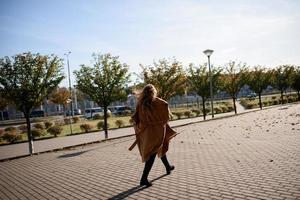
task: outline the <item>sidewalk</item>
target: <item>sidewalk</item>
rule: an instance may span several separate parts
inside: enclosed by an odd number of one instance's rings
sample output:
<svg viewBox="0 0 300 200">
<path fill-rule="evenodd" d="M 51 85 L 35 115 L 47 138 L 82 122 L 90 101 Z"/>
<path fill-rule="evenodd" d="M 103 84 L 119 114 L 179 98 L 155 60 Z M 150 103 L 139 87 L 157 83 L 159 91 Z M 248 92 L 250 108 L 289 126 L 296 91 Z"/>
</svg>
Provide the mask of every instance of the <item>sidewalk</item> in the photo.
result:
<svg viewBox="0 0 300 200">
<path fill-rule="evenodd" d="M 107 199 L 152 200 L 199 200 L 203 199 L 270 200 L 295 200 L 300 198 L 300 148 L 300 103 L 269 108 L 258 112 L 251 112 L 233 117 L 225 117 L 200 123 L 196 123 L 176 128 L 178 132 L 185 131 L 172 139 L 167 156 L 176 169 L 168 176 L 162 163 L 157 157 L 148 179 L 154 184 L 150 188 L 139 187 L 139 181 L 142 174 L 144 165 L 141 160 L 137 147 L 128 152 L 128 148 L 134 140 L 134 136 L 121 138 L 69 149 L 16 159 L 0 163 L 0 199 L 11 200 L 25 199 L 36 200 L 103 200 Z M 131 129 L 119 129 L 126 133 Z M 116 132 L 110 131 L 111 135 Z"/>
<path fill-rule="evenodd" d="M 55 150 L 61 149 L 74 146 L 97 142 L 105 140 L 104 134 L 103 130 L 99 132 L 96 132 L 71 136 L 61 137 L 44 140 L 34 141 L 34 149 L 35 153 L 40 153 Z M 29 155 L 28 142 L 24 143 L 0 146 L 0 161 L 7 159 L 12 158 Z M 127 128 L 123 128 L 111 130 L 108 131 L 108 135 L 109 139 L 119 138 L 122 137 L 134 135 L 134 131 L 132 127 Z M 194 117 L 196 118 L 180 119 L 182 120 L 170 121 L 171 127 L 176 127 L 189 124 L 198 122 L 203 121 L 203 117 Z M 237 101 L 237 110 L 238 114 L 256 111 L 260 109 L 245 110 Z M 229 113 L 219 114 L 215 114 L 215 119 L 221 118 L 223 117 L 234 116 L 234 111 Z M 211 116 L 207 116 L 207 120 L 211 120 Z"/>
</svg>

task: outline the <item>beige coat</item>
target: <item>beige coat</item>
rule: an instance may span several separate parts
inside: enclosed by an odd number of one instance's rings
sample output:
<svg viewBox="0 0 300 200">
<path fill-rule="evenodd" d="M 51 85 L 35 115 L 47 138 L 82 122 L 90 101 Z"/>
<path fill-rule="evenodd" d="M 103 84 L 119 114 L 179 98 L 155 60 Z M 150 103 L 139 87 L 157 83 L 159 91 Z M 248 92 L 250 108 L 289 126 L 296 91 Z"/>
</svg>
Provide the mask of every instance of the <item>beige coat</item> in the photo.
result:
<svg viewBox="0 0 300 200">
<path fill-rule="evenodd" d="M 147 161 L 151 155 L 157 153 L 159 157 L 165 155 L 168 150 L 169 143 L 170 139 L 174 137 L 176 133 L 167 123 L 169 120 L 169 112 L 168 103 L 160 98 L 156 98 L 152 103 L 152 110 L 147 109 L 143 109 L 142 106 L 138 105 L 136 111 L 132 117 L 134 124 L 135 131 L 136 135 L 136 141 L 131 147 L 130 150 L 135 146 L 135 143 L 138 145 L 139 151 L 142 158 L 142 162 Z"/>
</svg>

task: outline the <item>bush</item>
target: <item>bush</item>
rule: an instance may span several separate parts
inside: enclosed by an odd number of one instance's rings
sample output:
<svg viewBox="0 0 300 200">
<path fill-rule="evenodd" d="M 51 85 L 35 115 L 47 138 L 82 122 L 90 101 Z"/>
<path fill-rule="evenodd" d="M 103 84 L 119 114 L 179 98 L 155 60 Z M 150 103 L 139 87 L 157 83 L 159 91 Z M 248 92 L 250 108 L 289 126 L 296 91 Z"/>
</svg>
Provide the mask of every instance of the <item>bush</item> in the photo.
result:
<svg viewBox="0 0 300 200">
<path fill-rule="evenodd" d="M 4 129 L 6 131 L 4 132 L 9 132 L 13 131 L 17 132 L 17 128 L 15 127 L 8 127 Z"/>
<path fill-rule="evenodd" d="M 173 112 L 171 113 L 177 117 L 177 119 L 181 119 L 181 118 L 184 114 L 184 112 Z"/>
<path fill-rule="evenodd" d="M 292 96 L 288 96 L 287 99 L 287 100 L 290 104 L 290 102 L 295 102 L 297 99 L 296 98 Z"/>
<path fill-rule="evenodd" d="M 34 128 L 36 129 L 32 129 L 31 132 L 32 136 L 34 139 L 39 137 L 43 135 L 43 133 L 42 129 Z"/>
<path fill-rule="evenodd" d="M 95 114 L 93 118 L 97 120 L 102 119 L 103 119 L 103 116 L 97 113 L 98 114 Z"/>
<path fill-rule="evenodd" d="M 129 124 L 133 125 L 134 122 L 132 118 L 129 119 Z"/>
<path fill-rule="evenodd" d="M 18 131 L 9 131 L 5 133 L 4 132 L 3 139 L 10 143 L 13 143 L 18 140 L 22 139 L 22 136 L 21 135 L 16 132 Z"/>
<path fill-rule="evenodd" d="M 225 113 L 229 111 L 228 107 L 224 105 L 221 105 L 219 108 L 221 109 L 222 113 Z"/>
<path fill-rule="evenodd" d="M 21 133 L 26 133 L 27 131 L 27 125 L 22 125 L 18 126 L 18 128 L 19 129 Z"/>
<path fill-rule="evenodd" d="M 64 124 L 67 124 L 65 125 L 72 123 L 71 118 L 64 118 Z"/>
<path fill-rule="evenodd" d="M 0 129 L 0 137 L 4 134 L 4 130 L 2 129 Z"/>
<path fill-rule="evenodd" d="M 267 101 L 263 101 L 262 103 L 264 107 L 268 106 L 268 102 Z"/>
<path fill-rule="evenodd" d="M 77 116 L 76 116 L 72 118 L 74 123 L 76 123 L 80 121 L 80 118 Z"/>
<path fill-rule="evenodd" d="M 55 125 L 61 126 L 65 125 L 64 120 L 56 120 L 55 123 Z"/>
<path fill-rule="evenodd" d="M 84 132 L 87 133 L 91 131 L 93 127 L 91 124 L 85 123 L 80 125 L 80 129 Z"/>
<path fill-rule="evenodd" d="M 49 121 L 45 121 L 47 122 L 44 122 L 44 125 L 46 129 L 48 129 L 53 126 L 53 123 Z"/>
<path fill-rule="evenodd" d="M 62 126 L 56 125 L 55 125 L 51 127 L 46 131 L 52 135 L 54 135 L 56 138 L 58 134 L 59 135 L 60 135 L 63 129 Z"/>
<path fill-rule="evenodd" d="M 271 97 L 273 101 L 274 100 L 276 99 L 276 96 L 273 96 Z"/>
<path fill-rule="evenodd" d="M 279 100 L 273 100 L 272 104 L 274 105 L 278 105 L 279 104 Z"/>
<path fill-rule="evenodd" d="M 205 108 L 206 114 L 207 114 L 211 112 L 211 109 L 208 107 Z"/>
<path fill-rule="evenodd" d="M 42 130 L 46 128 L 45 127 L 44 124 L 40 123 L 35 123 L 33 126 L 34 128 Z"/>
<path fill-rule="evenodd" d="M 116 120 L 115 123 L 118 128 L 120 128 L 124 126 L 125 124 L 125 122 L 123 120 L 119 119 L 120 120 Z"/>
<path fill-rule="evenodd" d="M 201 113 L 201 111 L 197 109 L 193 109 L 192 112 L 193 112 L 197 115 L 195 116 L 199 116 Z"/>
<path fill-rule="evenodd" d="M 188 110 L 189 111 L 184 111 L 184 116 L 188 117 L 189 119 L 192 115 L 192 112 Z"/>
<path fill-rule="evenodd" d="M 215 107 L 214 110 L 215 113 L 218 114 L 223 112 L 221 108 L 219 107 Z"/>
<path fill-rule="evenodd" d="M 97 128 L 101 130 L 105 129 L 104 128 L 104 121 L 102 120 L 97 123 Z M 107 128 L 111 127 L 110 126 L 110 125 L 107 121 Z"/>
</svg>

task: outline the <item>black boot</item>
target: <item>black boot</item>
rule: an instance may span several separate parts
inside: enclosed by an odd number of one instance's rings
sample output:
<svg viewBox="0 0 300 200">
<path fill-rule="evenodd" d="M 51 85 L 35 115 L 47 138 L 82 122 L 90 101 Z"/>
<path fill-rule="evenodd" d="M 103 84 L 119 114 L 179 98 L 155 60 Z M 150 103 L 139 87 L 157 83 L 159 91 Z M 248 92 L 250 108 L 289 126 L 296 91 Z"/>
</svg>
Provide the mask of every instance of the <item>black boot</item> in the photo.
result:
<svg viewBox="0 0 300 200">
<path fill-rule="evenodd" d="M 161 159 L 166 169 L 166 172 L 168 176 L 171 172 L 171 171 L 175 169 L 175 166 L 169 164 L 168 160 L 167 159 L 166 155 L 165 155 L 161 157 Z"/>
<path fill-rule="evenodd" d="M 144 186 L 148 187 L 152 186 L 152 182 L 151 184 L 148 180 L 148 176 L 151 169 L 153 165 L 155 158 L 156 154 L 152 154 L 154 155 L 151 155 L 149 159 L 146 161 L 142 177 L 140 181 L 140 186 Z"/>
</svg>

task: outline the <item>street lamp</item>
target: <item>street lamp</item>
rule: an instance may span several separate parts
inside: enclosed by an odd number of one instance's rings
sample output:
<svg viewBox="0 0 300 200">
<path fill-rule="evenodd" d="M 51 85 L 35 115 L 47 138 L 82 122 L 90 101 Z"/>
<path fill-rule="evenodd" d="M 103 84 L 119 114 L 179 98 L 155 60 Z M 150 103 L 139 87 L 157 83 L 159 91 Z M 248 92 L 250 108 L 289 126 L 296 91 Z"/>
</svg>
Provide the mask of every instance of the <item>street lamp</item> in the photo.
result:
<svg viewBox="0 0 300 200">
<path fill-rule="evenodd" d="M 70 95 L 70 99 L 68 99 L 69 104 L 70 102 L 71 115 L 73 118 L 73 103 L 72 98 L 71 83 L 70 74 L 69 59 L 69 54 L 71 54 L 71 51 L 68 51 L 70 52 L 64 54 L 67 58 L 68 75 L 69 81 L 69 87 Z M 71 119 L 69 119 L 70 128 L 71 136 L 73 133 L 72 128 L 72 124 Z"/>
<path fill-rule="evenodd" d="M 202 52 L 208 57 L 208 60 L 209 72 L 210 88 L 210 94 L 211 106 L 212 118 L 214 118 L 213 100 L 213 93 L 212 80 L 212 76 L 210 64 L 210 57 L 214 51 L 209 49 L 206 50 Z"/>
<path fill-rule="evenodd" d="M 68 51 L 70 52 L 64 54 L 67 58 L 68 75 L 69 83 L 70 98 L 71 100 L 70 104 L 71 114 L 72 118 L 74 116 L 73 109 L 72 93 L 71 86 L 70 70 L 69 63 L 69 54 L 71 54 L 71 51 Z"/>
</svg>

